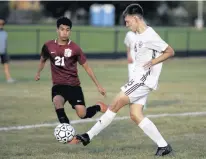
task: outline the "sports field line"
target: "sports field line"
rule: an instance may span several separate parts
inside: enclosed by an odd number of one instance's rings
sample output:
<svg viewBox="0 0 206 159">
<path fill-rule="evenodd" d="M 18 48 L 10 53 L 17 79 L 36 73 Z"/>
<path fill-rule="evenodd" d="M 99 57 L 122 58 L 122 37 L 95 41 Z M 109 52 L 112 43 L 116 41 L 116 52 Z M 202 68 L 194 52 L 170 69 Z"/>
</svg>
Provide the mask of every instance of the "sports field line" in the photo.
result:
<svg viewBox="0 0 206 159">
<path fill-rule="evenodd" d="M 4 131 L 19 130 L 28 129 L 44 127 L 51 127 L 55 126 L 59 124 L 58 122 L 54 123 L 47 123 L 41 124 L 29 125 L 17 126 L 1 127 L 0 126 L 0 131 Z M 177 113 L 171 114 L 165 113 L 167 114 L 161 114 L 147 115 L 147 117 L 152 118 L 169 117 L 174 117 L 191 116 L 202 116 L 206 115 L 206 112 L 186 112 L 184 113 Z M 86 123 L 97 121 L 100 119 L 98 118 L 94 119 L 87 119 L 81 120 L 83 119 L 77 120 L 75 120 L 71 121 L 71 124 L 75 124 Z M 119 121 L 117 120 L 123 120 L 131 118 L 128 116 L 124 116 L 122 117 L 117 117 L 113 120 Z"/>
</svg>

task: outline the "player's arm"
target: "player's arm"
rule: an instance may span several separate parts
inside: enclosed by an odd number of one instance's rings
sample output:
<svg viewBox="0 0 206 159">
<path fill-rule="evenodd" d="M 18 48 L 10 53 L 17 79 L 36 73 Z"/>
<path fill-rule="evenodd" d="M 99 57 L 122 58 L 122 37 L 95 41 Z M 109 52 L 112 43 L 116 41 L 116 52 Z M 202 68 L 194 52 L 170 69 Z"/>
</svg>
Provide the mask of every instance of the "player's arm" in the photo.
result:
<svg viewBox="0 0 206 159">
<path fill-rule="evenodd" d="M 152 64 L 155 65 L 164 61 L 173 56 L 174 56 L 174 51 L 172 47 L 168 45 L 168 47 L 164 50 L 162 55 L 157 58 L 156 58 L 152 60 Z"/>
<path fill-rule="evenodd" d="M 131 56 L 130 47 L 127 47 L 127 57 L 128 63 L 132 63 L 133 61 Z"/>
<path fill-rule="evenodd" d="M 105 96 L 106 94 L 106 92 L 105 91 L 99 83 L 92 69 L 88 64 L 86 61 L 84 64 L 82 64 L 83 67 L 87 73 L 90 77 L 97 87 L 100 93 Z"/>
<path fill-rule="evenodd" d="M 49 57 L 49 53 L 46 45 L 44 44 L 42 48 L 40 59 L 40 62 L 39 63 L 37 72 L 35 78 L 36 81 L 40 79 L 40 74 L 43 69 L 45 66 L 46 61 Z"/>
<path fill-rule="evenodd" d="M 174 51 L 172 47 L 170 46 L 164 41 L 159 37 L 157 37 L 157 41 L 152 44 L 151 43 L 151 48 L 153 48 L 153 51 L 162 52 L 162 55 L 158 56 L 160 57 L 155 58 L 148 62 L 143 66 L 146 70 L 147 69 L 155 65 L 164 61 L 173 56 L 174 56 Z"/>
<path fill-rule="evenodd" d="M 133 61 L 131 56 L 130 47 L 130 41 L 129 34 L 127 33 L 125 38 L 124 41 L 125 47 L 126 45 L 127 57 L 128 63 L 132 63 Z"/>
<path fill-rule="evenodd" d="M 88 64 L 86 61 L 82 66 L 90 77 L 97 87 L 100 85 L 92 69 Z"/>
<path fill-rule="evenodd" d="M 82 51 L 81 48 L 78 48 L 79 55 L 78 57 L 78 61 L 81 66 L 82 64 L 82 66 L 90 77 L 97 87 L 99 92 L 103 95 L 105 96 L 106 94 L 105 90 L 102 87 L 99 83 L 92 69 L 88 64 L 86 60 L 86 57 Z"/>
</svg>

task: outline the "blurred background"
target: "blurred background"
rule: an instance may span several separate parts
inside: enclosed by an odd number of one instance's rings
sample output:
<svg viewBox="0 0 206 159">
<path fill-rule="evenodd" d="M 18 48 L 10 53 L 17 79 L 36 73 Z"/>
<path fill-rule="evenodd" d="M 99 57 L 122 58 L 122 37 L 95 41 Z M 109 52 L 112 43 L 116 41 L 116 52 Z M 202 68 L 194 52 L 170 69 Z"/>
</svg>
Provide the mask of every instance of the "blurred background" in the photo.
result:
<svg viewBox="0 0 206 159">
<path fill-rule="evenodd" d="M 6 18 L 7 22 L 6 29 L 9 35 L 8 48 L 8 52 L 13 59 L 26 58 L 39 58 L 39 53 L 44 42 L 56 37 L 55 28 L 56 30 L 56 19 L 62 16 L 66 16 L 71 19 L 74 25 L 71 39 L 80 45 L 89 58 L 108 58 L 125 57 L 125 47 L 123 44 L 124 37 L 127 30 L 124 25 L 124 21 L 122 17 L 122 12 L 128 4 L 135 3 L 135 1 L 121 1 L 121 3 L 117 1 L 37 1 L 0 1 L 0 16 Z M 176 56 L 190 56 L 205 55 L 206 46 L 205 43 L 206 31 L 204 28 L 204 21 L 206 21 L 206 3 L 202 1 L 137 1 L 143 6 L 147 23 L 155 28 L 162 38 L 173 46 L 176 51 Z"/>
</svg>

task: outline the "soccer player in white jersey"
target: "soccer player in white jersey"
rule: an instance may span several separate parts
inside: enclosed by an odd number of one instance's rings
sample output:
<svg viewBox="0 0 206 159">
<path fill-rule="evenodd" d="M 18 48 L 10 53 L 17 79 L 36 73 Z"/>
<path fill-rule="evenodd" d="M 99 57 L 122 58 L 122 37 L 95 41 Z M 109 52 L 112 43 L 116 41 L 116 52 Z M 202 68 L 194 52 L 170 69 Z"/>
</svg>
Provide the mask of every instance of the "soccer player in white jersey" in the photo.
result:
<svg viewBox="0 0 206 159">
<path fill-rule="evenodd" d="M 144 117 L 142 108 L 146 101 L 149 93 L 157 88 L 158 81 L 162 66 L 162 62 L 173 56 L 174 52 L 172 48 L 164 41 L 160 37 L 152 28 L 147 26 L 143 18 L 143 10 L 141 6 L 137 4 L 132 4 L 127 7 L 123 13 L 126 24 L 126 26 L 134 32 L 136 32 L 136 38 L 137 36 L 136 45 L 137 49 L 135 55 L 136 53 L 136 66 L 131 80 L 123 86 L 122 86 L 120 91 L 107 110 L 100 118 L 98 122 L 86 133 L 77 135 L 76 138 L 83 143 L 84 147 L 85 146 L 90 143 L 91 140 L 105 128 L 110 124 L 115 117 L 117 112 L 124 106 L 130 103 L 130 114 L 131 118 L 144 133 L 157 144 L 158 148 L 155 154 L 157 156 L 163 156 L 168 154 L 172 152 L 172 148 L 165 140 L 162 136 L 157 128 L 152 121 L 148 117 Z"/>
<path fill-rule="evenodd" d="M 131 31 L 128 31 L 126 35 L 124 41 L 125 46 L 126 44 L 127 53 L 128 69 L 128 76 L 130 81 L 132 74 L 134 70 L 135 64 L 135 48 L 136 50 L 134 43 L 135 45 L 136 36 L 135 32 Z"/>
</svg>

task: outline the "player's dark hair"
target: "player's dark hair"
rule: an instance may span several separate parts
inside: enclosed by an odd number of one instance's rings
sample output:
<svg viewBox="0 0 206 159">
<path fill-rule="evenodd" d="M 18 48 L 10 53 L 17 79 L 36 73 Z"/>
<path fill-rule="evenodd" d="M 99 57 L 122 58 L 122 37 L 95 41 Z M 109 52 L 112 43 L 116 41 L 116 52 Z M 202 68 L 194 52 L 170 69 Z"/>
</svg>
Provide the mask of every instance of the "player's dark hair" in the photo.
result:
<svg viewBox="0 0 206 159">
<path fill-rule="evenodd" d="M 71 30 L 72 26 L 72 23 L 70 19 L 66 17 L 62 17 L 58 19 L 56 25 L 57 23 L 57 27 L 58 29 L 60 25 L 65 25 L 70 27 Z"/>
<path fill-rule="evenodd" d="M 127 15 L 137 15 L 141 17 L 143 17 L 144 14 L 143 9 L 139 4 L 130 4 L 130 5 L 126 7 L 126 8 L 123 12 L 123 16 L 125 17 Z"/>
</svg>

